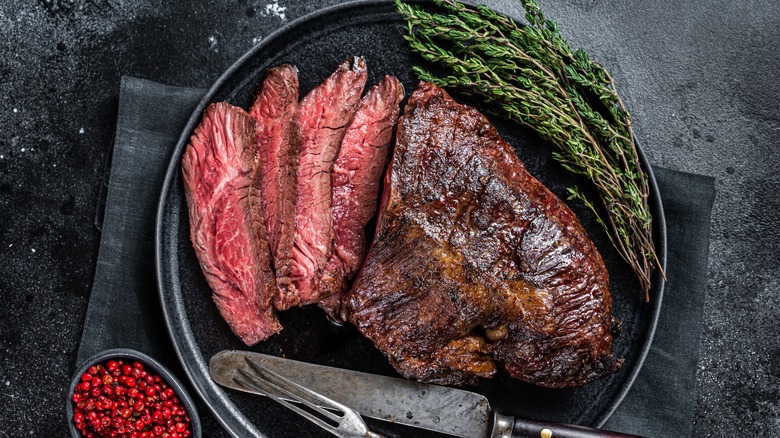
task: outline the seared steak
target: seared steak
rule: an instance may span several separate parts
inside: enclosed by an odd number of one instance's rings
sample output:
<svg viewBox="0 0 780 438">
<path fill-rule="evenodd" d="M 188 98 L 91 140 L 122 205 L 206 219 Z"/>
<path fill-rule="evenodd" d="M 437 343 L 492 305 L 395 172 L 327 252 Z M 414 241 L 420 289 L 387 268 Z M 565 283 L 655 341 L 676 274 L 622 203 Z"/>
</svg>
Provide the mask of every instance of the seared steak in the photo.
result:
<svg viewBox="0 0 780 438">
<path fill-rule="evenodd" d="M 296 118 L 298 105 L 298 81 L 297 70 L 294 66 L 285 64 L 268 70 L 261 89 L 250 110 L 250 115 L 257 121 L 256 138 L 257 155 L 260 163 L 260 182 L 265 226 L 272 257 L 272 261 L 277 287 L 286 296 L 292 286 L 292 255 L 298 160 L 298 127 Z"/>
<path fill-rule="evenodd" d="M 376 213 L 381 180 L 387 158 L 388 148 L 399 113 L 404 93 L 402 84 L 393 76 L 386 76 L 379 84 L 372 87 L 363 98 L 352 122 L 347 130 L 334 166 L 332 177 L 333 191 L 333 224 L 334 250 L 323 272 L 320 285 L 324 299 L 318 303 L 333 320 L 342 321 L 339 310 L 342 292 L 361 266 L 365 257 L 365 227 Z"/>
<path fill-rule="evenodd" d="M 347 127 L 352 120 L 367 78 L 365 61 L 361 58 L 355 58 L 342 64 L 330 77 L 304 97 L 299 105 L 298 122 L 300 129 L 300 143 L 292 270 L 294 290 L 279 294 L 274 303 L 276 308 L 282 310 L 295 306 L 315 302 L 320 299 L 319 280 L 322 272 L 332 253 L 333 244 L 332 187 L 331 175 L 334 163 Z"/>
<path fill-rule="evenodd" d="M 267 338 L 282 329 L 271 306 L 275 290 L 274 276 L 271 270 L 268 243 L 266 238 L 254 150 L 255 122 L 244 110 L 223 102 L 209 105 L 182 158 L 184 186 L 189 211 L 191 239 L 198 259 L 220 313 L 237 335 L 249 346 Z"/>
<path fill-rule="evenodd" d="M 479 377 L 491 377 L 499 366 L 514 378 L 549 387 L 576 386 L 618 369 L 622 362 L 612 355 L 612 320 L 608 276 L 603 260 L 572 211 L 526 171 L 510 147 L 479 111 L 459 104 L 432 83 L 421 83 L 410 99 L 398 126 L 397 139 L 384 189 L 376 235 L 362 270 L 344 301 L 351 321 L 385 354 L 400 373 L 409 378 L 444 384 L 472 383 Z"/>
</svg>

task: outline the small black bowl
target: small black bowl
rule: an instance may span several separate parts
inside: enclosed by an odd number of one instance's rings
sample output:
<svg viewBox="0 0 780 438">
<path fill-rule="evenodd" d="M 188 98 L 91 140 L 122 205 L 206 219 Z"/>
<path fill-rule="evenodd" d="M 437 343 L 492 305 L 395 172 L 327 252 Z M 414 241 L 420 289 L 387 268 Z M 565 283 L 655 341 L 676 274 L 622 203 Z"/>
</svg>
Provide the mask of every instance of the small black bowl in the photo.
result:
<svg viewBox="0 0 780 438">
<path fill-rule="evenodd" d="M 67 394 L 66 409 L 69 429 L 73 438 L 83 438 L 81 432 L 76 428 L 73 420 L 74 412 L 74 404 L 71 399 L 77 385 L 80 381 L 82 375 L 93 365 L 102 364 L 111 359 L 116 360 L 123 359 L 127 364 L 136 361 L 141 362 L 144 366 L 160 375 L 174 391 L 189 415 L 191 432 L 191 438 L 201 438 L 202 431 L 199 417 L 193 401 L 179 380 L 162 364 L 148 355 L 132 349 L 110 349 L 97 354 L 86 360 L 76 371 L 72 380 Z"/>
</svg>

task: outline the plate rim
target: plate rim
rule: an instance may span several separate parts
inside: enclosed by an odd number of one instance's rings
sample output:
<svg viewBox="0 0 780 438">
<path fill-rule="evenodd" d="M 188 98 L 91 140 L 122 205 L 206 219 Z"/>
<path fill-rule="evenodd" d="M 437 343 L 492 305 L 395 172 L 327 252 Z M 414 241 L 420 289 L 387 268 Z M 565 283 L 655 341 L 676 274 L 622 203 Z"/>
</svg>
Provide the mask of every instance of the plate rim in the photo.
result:
<svg viewBox="0 0 780 438">
<path fill-rule="evenodd" d="M 183 326 L 183 333 L 174 333 L 175 317 L 166 305 L 165 295 L 166 285 L 163 271 L 165 216 L 167 203 L 175 176 L 180 168 L 179 159 L 202 115 L 203 110 L 210 104 L 213 97 L 232 75 L 256 55 L 285 34 L 322 17 L 359 7 L 364 8 L 376 8 L 392 6 L 392 1 L 380 0 L 355 0 L 334 5 L 311 12 L 283 25 L 272 32 L 238 58 L 217 78 L 194 108 L 171 153 L 157 205 L 155 224 L 155 270 L 158 293 L 167 331 L 172 341 L 176 355 L 194 391 L 206 405 L 225 430 L 234 437 L 242 437 L 248 431 L 259 437 L 265 436 L 253 427 L 225 395 L 217 396 L 226 407 L 232 407 L 240 414 L 232 416 L 238 424 L 229 423 L 225 417 L 218 412 L 211 395 L 205 392 L 194 373 L 193 367 L 187 366 L 182 343 L 189 347 L 196 346 L 190 326 Z M 596 427 L 602 427 L 619 406 L 632 387 L 651 348 L 661 310 L 666 281 L 656 268 L 653 281 L 658 287 L 651 299 L 653 308 L 649 316 L 648 327 L 643 338 L 643 344 L 634 366 L 616 396 L 598 419 Z M 653 170 L 645 153 L 635 138 L 641 164 L 647 175 L 650 192 L 650 206 L 653 217 L 653 237 L 658 257 L 665 272 L 667 261 L 667 235 L 663 204 Z M 177 309 L 184 310 L 179 296 L 176 303 Z M 407 0 L 408 3 L 423 3 L 418 0 Z M 177 341 L 179 335 L 184 335 L 184 341 Z M 234 428 L 238 425 L 246 428 L 239 431 Z M 208 369 L 201 370 L 208 376 Z M 472 4 L 471 0 L 462 3 Z"/>
</svg>

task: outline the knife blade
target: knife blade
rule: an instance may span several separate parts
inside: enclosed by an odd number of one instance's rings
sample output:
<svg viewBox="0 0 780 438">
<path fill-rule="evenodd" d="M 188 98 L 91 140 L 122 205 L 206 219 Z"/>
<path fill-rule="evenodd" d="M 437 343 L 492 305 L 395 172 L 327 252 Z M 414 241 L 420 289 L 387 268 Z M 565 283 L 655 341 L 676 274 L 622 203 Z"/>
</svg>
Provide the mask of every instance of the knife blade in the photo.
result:
<svg viewBox="0 0 780 438">
<path fill-rule="evenodd" d="M 361 415 L 377 419 L 438 432 L 464 438 L 627 438 L 639 436 L 598 430 L 574 425 L 567 425 L 512 417 L 493 411 L 487 398 L 474 392 L 402 379 L 307 363 L 258 353 L 235 350 L 228 350 L 217 353 L 210 359 L 209 372 L 213 380 L 220 385 L 245 392 L 259 393 L 239 383 L 241 379 L 238 369 L 245 368 L 248 360 L 290 379 L 311 390 L 357 410 Z"/>
</svg>

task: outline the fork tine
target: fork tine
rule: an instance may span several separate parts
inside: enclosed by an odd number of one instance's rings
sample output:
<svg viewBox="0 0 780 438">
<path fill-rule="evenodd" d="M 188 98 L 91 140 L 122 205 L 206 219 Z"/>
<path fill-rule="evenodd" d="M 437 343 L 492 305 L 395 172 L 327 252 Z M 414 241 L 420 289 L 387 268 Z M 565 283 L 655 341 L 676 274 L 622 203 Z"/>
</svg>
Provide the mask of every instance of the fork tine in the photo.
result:
<svg viewBox="0 0 780 438">
<path fill-rule="evenodd" d="M 333 434 L 342 437 L 383 438 L 381 435 L 370 430 L 363 419 L 357 411 L 294 382 L 268 369 L 245 357 L 248 370 L 241 367 L 237 370 L 244 379 L 237 377 L 232 378 L 238 385 L 263 394 Z M 326 419 L 332 421 L 336 425 L 328 423 Z M 305 410 L 303 406 L 310 409 Z"/>
<path fill-rule="evenodd" d="M 364 423 L 361 417 L 350 408 L 332 399 L 326 397 L 284 377 L 266 368 L 260 366 L 248 358 L 244 359 L 254 371 L 262 376 L 266 376 L 271 378 L 281 387 L 285 388 L 289 391 L 296 390 L 320 402 L 324 405 L 342 413 L 342 417 L 350 416 L 354 415 L 360 423 Z M 311 404 L 313 409 L 322 409 L 321 407 Z M 306 400 L 302 398 L 301 401 Z M 295 398 L 301 398 L 300 396 Z"/>
<path fill-rule="evenodd" d="M 264 391 L 273 399 L 316 423 L 330 432 L 340 436 L 382 437 L 370 431 L 360 415 L 354 410 L 338 402 L 296 383 L 264 367 L 245 357 L 245 361 L 250 369 L 255 375 L 250 374 L 243 370 L 239 370 L 243 376 L 248 378 L 255 382 L 253 386 L 257 387 L 257 381 L 261 381 L 268 386 L 274 388 L 277 392 L 290 397 L 293 401 L 301 403 L 337 424 L 337 427 L 329 425 L 320 419 L 314 420 L 314 415 L 307 413 L 294 404 L 290 404 L 287 400 L 283 401 L 278 395 Z M 327 409 L 340 412 L 340 416 L 334 414 Z M 321 404 L 321 406 L 311 402 L 312 399 Z"/>
<path fill-rule="evenodd" d="M 343 416 L 336 415 L 309 401 L 293 393 L 287 389 L 267 379 L 261 377 L 260 379 L 252 375 L 241 369 L 237 370 L 241 375 L 250 380 L 256 385 L 253 386 L 258 386 L 258 381 L 260 381 L 264 384 L 270 387 L 277 392 L 287 396 L 303 404 L 318 413 L 328 418 L 338 424 Z M 265 392 L 270 396 L 275 395 L 267 391 Z"/>
<path fill-rule="evenodd" d="M 312 422 L 324 429 L 335 435 L 339 435 L 339 429 L 331 424 L 324 421 L 320 418 L 279 396 L 258 385 L 253 381 L 246 381 L 236 378 L 233 379 L 238 383 L 253 388 L 264 393 L 268 397 Z M 269 385 L 273 388 L 279 389 L 273 385 Z M 265 383 L 269 383 L 271 382 L 263 381 Z"/>
<path fill-rule="evenodd" d="M 341 418 L 349 411 L 349 408 L 306 388 L 279 375 L 270 370 L 261 367 L 251 361 L 246 359 L 253 371 L 257 373 L 267 381 L 276 385 L 281 391 L 293 397 L 312 409 L 322 412 L 323 415 L 338 423 Z M 309 396 L 322 403 L 327 407 L 339 411 L 341 415 L 336 415 L 311 402 L 304 397 L 300 397 L 300 393 Z M 297 396 L 293 393 L 295 389 L 299 392 Z M 275 381 L 271 381 L 269 377 Z"/>
</svg>

